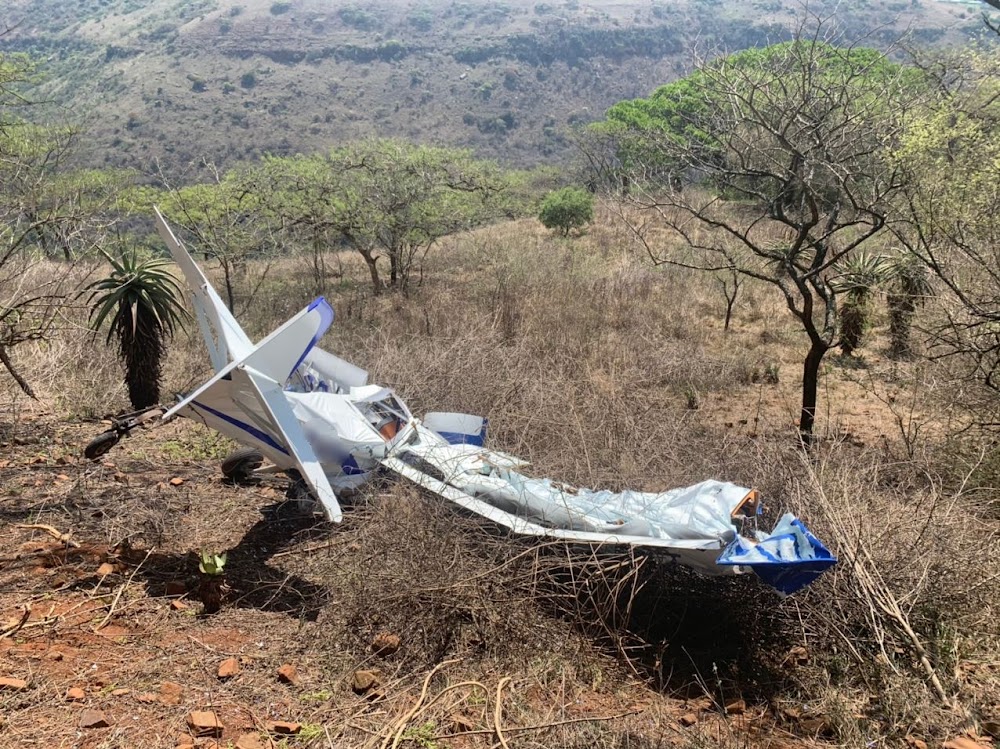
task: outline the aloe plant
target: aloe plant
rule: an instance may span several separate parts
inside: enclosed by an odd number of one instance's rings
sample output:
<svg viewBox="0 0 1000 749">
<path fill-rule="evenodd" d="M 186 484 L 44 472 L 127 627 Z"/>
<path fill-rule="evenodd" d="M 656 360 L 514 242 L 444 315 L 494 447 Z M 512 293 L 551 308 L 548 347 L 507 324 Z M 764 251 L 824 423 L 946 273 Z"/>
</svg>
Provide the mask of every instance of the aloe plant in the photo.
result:
<svg viewBox="0 0 1000 749">
<path fill-rule="evenodd" d="M 882 255 L 862 252 L 853 256 L 840 267 L 841 273 L 831 284 L 837 293 L 844 295 L 839 310 L 841 340 L 839 344 L 844 355 L 849 356 L 856 350 L 861 347 L 870 328 L 873 311 L 872 300 L 879 286 L 891 276 L 892 269 L 890 260 Z"/>
<path fill-rule="evenodd" d="M 199 589 L 199 596 L 203 604 L 205 613 L 214 615 L 221 607 L 222 598 L 225 581 L 224 576 L 227 554 L 216 554 L 206 551 L 202 551 L 200 556 L 199 569 L 201 576 L 201 581 Z"/>
<path fill-rule="evenodd" d="M 109 319 L 107 343 L 116 342 L 118 354 L 125 367 L 125 380 L 132 405 L 137 411 L 158 404 L 163 360 L 167 343 L 177 328 L 182 326 L 186 315 L 180 301 L 182 295 L 179 285 L 170 272 L 168 260 L 157 258 L 141 259 L 133 252 L 116 257 L 102 251 L 111 266 L 110 274 L 86 286 L 84 292 L 89 291 L 90 317 L 91 326 L 96 332 Z"/>
<path fill-rule="evenodd" d="M 889 353 L 895 358 L 904 359 L 912 356 L 913 348 L 911 337 L 912 320 L 918 306 L 922 306 L 933 293 L 929 280 L 926 266 L 918 259 L 910 254 L 892 260 L 892 274 L 886 299 L 888 309 L 890 342 Z"/>
</svg>

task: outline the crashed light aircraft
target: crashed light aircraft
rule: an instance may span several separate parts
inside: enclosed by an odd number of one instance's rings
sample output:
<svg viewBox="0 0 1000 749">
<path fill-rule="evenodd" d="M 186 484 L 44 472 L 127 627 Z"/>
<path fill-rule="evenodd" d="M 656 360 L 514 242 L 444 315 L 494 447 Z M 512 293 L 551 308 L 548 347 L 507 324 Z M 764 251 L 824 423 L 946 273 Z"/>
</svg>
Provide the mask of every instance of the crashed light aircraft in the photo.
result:
<svg viewBox="0 0 1000 749">
<path fill-rule="evenodd" d="M 368 383 L 368 372 L 320 348 L 317 344 L 334 320 L 333 308 L 321 296 L 257 344 L 252 342 L 157 210 L 158 230 L 190 287 L 197 320 L 205 340 L 216 375 L 160 416 L 164 419 L 180 416 L 196 420 L 246 446 L 222 464 L 229 477 L 248 477 L 256 472 L 283 472 L 300 485 L 329 521 L 339 522 L 342 516 L 336 493 L 355 489 L 382 470 L 395 473 L 461 508 L 518 534 L 600 546 L 629 546 L 644 549 L 709 576 L 753 572 L 784 595 L 808 585 L 837 560 L 791 513 L 783 516 L 769 535 L 754 529 L 761 507 L 756 491 L 716 480 L 659 493 L 595 491 L 528 476 L 524 460 L 484 447 L 487 419 L 474 415 L 437 412 L 417 419 L 392 389 Z M 134 419 L 110 438 L 93 442 L 102 446 L 87 453 L 92 457 L 102 454 L 139 421 Z"/>
</svg>

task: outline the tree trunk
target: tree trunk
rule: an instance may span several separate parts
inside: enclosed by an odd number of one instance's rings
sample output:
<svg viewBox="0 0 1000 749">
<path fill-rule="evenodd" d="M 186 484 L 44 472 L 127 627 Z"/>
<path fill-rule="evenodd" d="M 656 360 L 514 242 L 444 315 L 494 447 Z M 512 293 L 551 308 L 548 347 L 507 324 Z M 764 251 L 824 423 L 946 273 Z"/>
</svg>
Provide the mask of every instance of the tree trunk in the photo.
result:
<svg viewBox="0 0 1000 749">
<path fill-rule="evenodd" d="M 360 253 L 364 259 L 368 267 L 373 285 L 373 290 L 375 295 L 379 295 L 381 291 L 381 283 L 378 272 L 377 265 L 377 258 L 372 255 L 370 251 L 365 251 L 361 250 Z"/>
<path fill-rule="evenodd" d="M 399 279 L 400 266 L 399 257 L 401 250 L 397 249 L 389 253 L 390 265 L 390 286 L 395 287 L 397 286 Z"/>
<path fill-rule="evenodd" d="M 800 417 L 799 430 L 803 444 L 809 447 L 813 442 L 813 432 L 816 414 L 819 371 L 823 357 L 830 347 L 821 341 L 814 340 L 805 359 L 803 370 L 802 391 L 802 405 Z"/>
<path fill-rule="evenodd" d="M 222 261 L 222 267 L 224 274 L 224 280 L 227 296 L 227 300 L 229 311 L 235 314 L 234 295 L 232 283 L 232 273 L 230 265 L 227 261 Z"/>
<path fill-rule="evenodd" d="M 21 375 L 17 370 L 10 358 L 6 347 L 0 344 L 0 361 L 11 375 L 24 393 L 30 397 L 37 400 L 35 393 L 27 381 Z"/>
</svg>

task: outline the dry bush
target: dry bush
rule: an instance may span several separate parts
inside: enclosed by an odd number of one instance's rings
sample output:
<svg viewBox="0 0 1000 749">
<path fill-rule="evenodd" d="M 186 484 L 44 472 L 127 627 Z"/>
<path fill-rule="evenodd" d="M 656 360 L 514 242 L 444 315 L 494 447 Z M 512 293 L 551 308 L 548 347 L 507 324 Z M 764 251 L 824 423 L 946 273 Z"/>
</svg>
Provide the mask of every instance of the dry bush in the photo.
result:
<svg viewBox="0 0 1000 749">
<path fill-rule="evenodd" d="M 802 598 L 804 633 L 828 654 L 826 675 L 833 687 L 864 684 L 881 692 L 875 706 L 886 729 L 901 736 L 909 725 L 937 717 L 939 727 L 994 714 L 998 706 L 996 686 L 984 683 L 974 665 L 995 648 L 1000 632 L 994 610 L 1000 566 L 994 555 L 983 552 L 997 542 L 1000 526 L 983 515 L 976 501 L 962 492 L 946 492 L 932 483 L 898 482 L 898 473 L 878 454 L 838 454 L 834 452 L 812 466 L 802 461 L 802 479 L 795 484 L 792 505 L 809 517 L 815 530 L 839 553 L 842 562 Z M 896 700 L 886 686 L 908 684 L 907 698 Z M 947 701 L 961 707 L 959 714 L 930 709 Z"/>
</svg>

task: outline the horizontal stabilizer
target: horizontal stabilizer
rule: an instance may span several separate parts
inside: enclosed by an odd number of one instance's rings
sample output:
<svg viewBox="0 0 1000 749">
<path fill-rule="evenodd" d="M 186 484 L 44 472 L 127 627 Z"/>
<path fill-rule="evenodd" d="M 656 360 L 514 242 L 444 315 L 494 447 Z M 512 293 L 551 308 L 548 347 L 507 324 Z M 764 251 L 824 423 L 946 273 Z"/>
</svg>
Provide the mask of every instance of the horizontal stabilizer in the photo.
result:
<svg viewBox="0 0 1000 749">
<path fill-rule="evenodd" d="M 249 367 L 241 367 L 236 376 L 245 376 L 255 390 L 260 403 L 265 406 L 274 430 L 280 434 L 296 462 L 301 476 L 322 506 L 327 519 L 333 522 L 341 522 L 341 510 L 335 494 L 313 449 L 294 413 L 286 394 L 281 385 Z"/>
<path fill-rule="evenodd" d="M 242 359 L 243 363 L 283 386 L 326 332 L 334 320 L 334 310 L 323 297 L 319 297 L 308 306 L 261 341 L 250 354 Z"/>
</svg>

